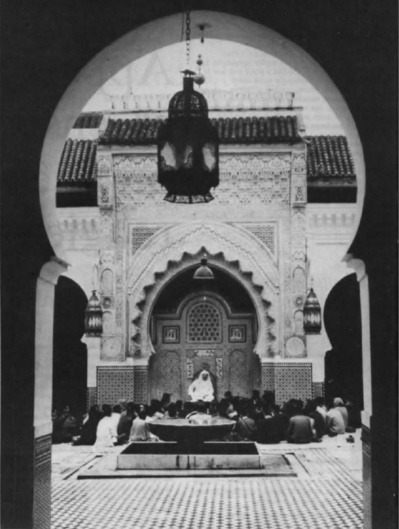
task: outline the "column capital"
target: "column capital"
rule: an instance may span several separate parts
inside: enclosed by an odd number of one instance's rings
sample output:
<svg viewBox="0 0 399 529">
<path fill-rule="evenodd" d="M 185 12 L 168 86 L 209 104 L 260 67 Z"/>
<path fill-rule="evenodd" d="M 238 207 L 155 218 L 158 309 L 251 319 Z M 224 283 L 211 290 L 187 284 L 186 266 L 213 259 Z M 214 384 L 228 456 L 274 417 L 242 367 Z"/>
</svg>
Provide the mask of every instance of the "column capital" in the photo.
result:
<svg viewBox="0 0 399 529">
<path fill-rule="evenodd" d="M 54 256 L 48 262 L 43 265 L 40 271 L 39 275 L 39 279 L 52 284 L 56 285 L 59 277 L 62 273 L 67 272 L 68 268 L 70 265 L 65 261 Z"/>
<path fill-rule="evenodd" d="M 358 282 L 359 282 L 364 279 L 367 275 L 366 270 L 366 266 L 363 260 L 354 257 L 353 254 L 347 254 L 343 259 L 344 262 L 346 262 L 348 268 L 350 268 L 354 270 L 356 274 Z"/>
</svg>

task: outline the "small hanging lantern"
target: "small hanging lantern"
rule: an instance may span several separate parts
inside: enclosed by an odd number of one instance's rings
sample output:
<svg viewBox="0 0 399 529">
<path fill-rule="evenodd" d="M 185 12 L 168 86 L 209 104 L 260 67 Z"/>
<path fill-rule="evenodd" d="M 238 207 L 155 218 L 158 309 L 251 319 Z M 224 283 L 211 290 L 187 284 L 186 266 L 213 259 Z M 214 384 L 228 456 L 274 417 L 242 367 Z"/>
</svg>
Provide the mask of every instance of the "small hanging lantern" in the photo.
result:
<svg viewBox="0 0 399 529">
<path fill-rule="evenodd" d="M 304 321 L 304 330 L 306 334 L 319 334 L 321 331 L 321 308 L 316 295 L 312 287 L 310 290 L 306 299 L 303 311 Z"/>
<path fill-rule="evenodd" d="M 157 141 L 158 147 L 158 182 L 167 189 L 166 201 L 180 203 L 202 203 L 214 200 L 209 190 L 219 184 L 219 141 L 217 129 L 211 124 L 208 115 L 208 106 L 205 97 L 200 93 L 194 90 L 194 81 L 200 84 L 204 79 L 201 73 L 197 74 L 187 68 L 183 73 L 183 90 L 176 93 L 169 102 L 168 119 L 159 129 Z M 190 22 L 189 13 L 187 13 L 186 22 L 187 30 L 186 35 L 187 57 L 189 63 Z M 202 64 L 202 59 L 198 58 L 199 68 Z"/>
<path fill-rule="evenodd" d="M 207 264 L 207 260 L 205 257 L 201 259 L 201 263 L 199 267 L 196 270 L 194 274 L 193 279 L 200 280 L 213 280 L 215 279 L 214 275 L 212 271 L 208 266 Z"/>
<path fill-rule="evenodd" d="M 102 310 L 101 306 L 100 301 L 96 294 L 96 290 L 93 290 L 92 295 L 89 300 L 85 312 L 85 332 L 87 336 L 101 336 L 102 332 Z"/>
</svg>

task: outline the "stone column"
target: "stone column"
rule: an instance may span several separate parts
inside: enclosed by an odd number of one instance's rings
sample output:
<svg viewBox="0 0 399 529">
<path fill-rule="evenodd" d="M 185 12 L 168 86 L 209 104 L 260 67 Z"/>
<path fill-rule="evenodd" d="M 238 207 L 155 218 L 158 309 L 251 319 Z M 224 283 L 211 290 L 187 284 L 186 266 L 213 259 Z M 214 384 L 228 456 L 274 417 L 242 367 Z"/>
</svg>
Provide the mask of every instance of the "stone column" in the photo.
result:
<svg viewBox="0 0 399 529">
<path fill-rule="evenodd" d="M 55 288 L 59 275 L 67 271 L 67 264 L 55 258 L 43 266 L 37 281 L 36 294 L 35 356 L 34 409 L 34 480 L 33 503 L 33 529 L 50 529 L 51 521 L 51 464 L 52 408 L 53 362 L 53 337 L 54 315 L 54 302 Z"/>
<path fill-rule="evenodd" d="M 324 341 L 322 334 L 315 334 L 311 335 L 306 335 L 307 355 L 308 359 L 312 362 L 313 374 L 313 391 L 315 397 L 322 396 L 325 376 L 324 353 L 325 350 Z"/>
<path fill-rule="evenodd" d="M 101 337 L 90 337 L 84 336 L 81 341 L 86 344 L 87 348 L 87 409 L 88 409 L 97 402 L 97 365 L 100 364 L 101 342 Z"/>
<path fill-rule="evenodd" d="M 306 358 L 306 344 L 303 325 L 303 310 L 306 297 L 307 286 L 306 273 L 306 247 L 307 243 L 306 236 L 306 214 L 307 196 L 306 173 L 306 150 L 293 152 L 292 159 L 291 190 L 290 202 L 291 210 L 291 253 L 289 262 L 291 263 L 291 296 L 290 305 L 291 335 L 286 342 L 283 356 L 292 357 L 300 356 Z M 294 353 L 292 344 L 296 344 Z M 291 342 L 291 348 L 287 343 Z M 302 352 L 296 350 L 300 348 Z"/>
</svg>

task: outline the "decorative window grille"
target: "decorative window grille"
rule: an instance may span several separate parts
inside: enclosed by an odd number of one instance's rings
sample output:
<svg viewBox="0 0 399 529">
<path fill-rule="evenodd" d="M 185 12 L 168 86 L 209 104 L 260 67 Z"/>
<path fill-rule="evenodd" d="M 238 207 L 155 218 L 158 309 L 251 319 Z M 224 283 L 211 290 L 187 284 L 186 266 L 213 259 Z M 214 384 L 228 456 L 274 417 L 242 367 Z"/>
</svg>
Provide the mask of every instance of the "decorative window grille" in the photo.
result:
<svg viewBox="0 0 399 529">
<path fill-rule="evenodd" d="M 214 306 L 208 303 L 202 302 L 192 307 L 188 315 L 188 341 L 198 343 L 204 342 L 206 343 L 221 342 L 221 321 L 220 314 Z"/>
</svg>

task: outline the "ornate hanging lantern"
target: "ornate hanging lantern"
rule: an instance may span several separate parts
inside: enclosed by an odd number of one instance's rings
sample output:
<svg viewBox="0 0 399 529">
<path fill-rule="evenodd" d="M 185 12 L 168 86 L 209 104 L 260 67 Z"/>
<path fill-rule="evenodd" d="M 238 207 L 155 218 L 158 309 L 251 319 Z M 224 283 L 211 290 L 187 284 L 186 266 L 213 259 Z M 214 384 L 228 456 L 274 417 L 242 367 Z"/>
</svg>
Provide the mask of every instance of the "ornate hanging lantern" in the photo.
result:
<svg viewBox="0 0 399 529">
<path fill-rule="evenodd" d="M 101 336 L 102 332 L 102 310 L 101 306 L 100 301 L 96 294 L 96 290 L 93 290 L 92 295 L 89 300 L 87 307 L 85 311 L 85 332 L 87 336 Z"/>
<path fill-rule="evenodd" d="M 306 299 L 303 312 L 304 320 L 304 330 L 306 334 L 319 334 L 321 331 L 321 308 L 316 295 L 312 287 L 310 290 Z"/>
<path fill-rule="evenodd" d="M 208 106 L 205 97 L 194 89 L 194 81 L 204 82 L 202 74 L 197 75 L 192 71 L 186 68 L 183 72 L 183 90 L 176 93 L 169 102 L 168 119 L 159 129 L 157 141 L 158 145 L 158 182 L 167 189 L 166 201 L 180 203 L 199 203 L 210 202 L 213 198 L 209 190 L 219 184 L 219 140 L 217 130 L 211 123 L 208 116 Z M 186 35 L 187 53 L 189 58 L 190 26 L 188 12 L 187 15 L 187 31 Z"/>
<path fill-rule="evenodd" d="M 206 258 L 202 258 L 200 266 L 197 268 L 194 274 L 193 279 L 200 280 L 214 280 L 215 278 L 213 273 L 211 269 L 208 267 Z"/>
</svg>

